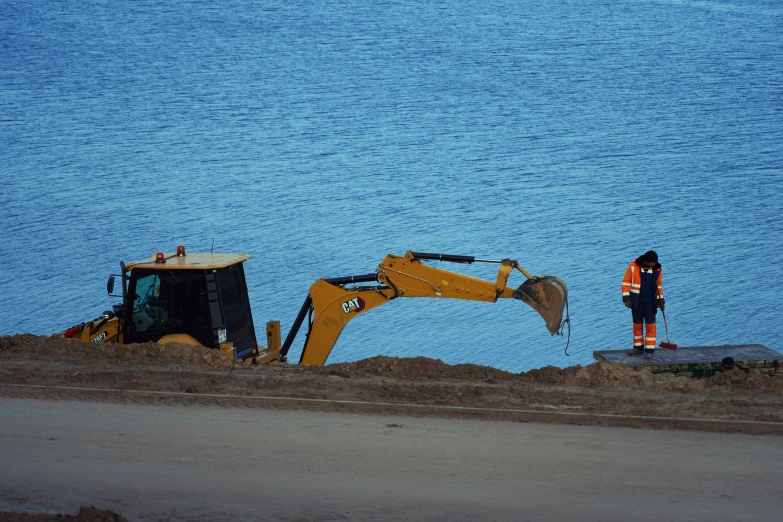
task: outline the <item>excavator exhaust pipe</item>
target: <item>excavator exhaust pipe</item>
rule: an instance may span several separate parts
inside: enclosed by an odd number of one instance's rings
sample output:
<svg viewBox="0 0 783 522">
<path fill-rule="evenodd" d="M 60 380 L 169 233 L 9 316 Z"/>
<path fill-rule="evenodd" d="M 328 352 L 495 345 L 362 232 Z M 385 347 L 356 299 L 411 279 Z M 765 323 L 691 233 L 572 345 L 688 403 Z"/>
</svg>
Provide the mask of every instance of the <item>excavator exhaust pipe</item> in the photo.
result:
<svg viewBox="0 0 783 522">
<path fill-rule="evenodd" d="M 568 291 L 565 283 L 559 278 L 552 276 L 541 276 L 539 277 L 532 277 L 528 279 L 514 291 L 513 297 L 523 301 L 539 313 L 546 322 L 546 327 L 552 335 L 562 334 L 563 317 L 567 304 Z"/>
</svg>

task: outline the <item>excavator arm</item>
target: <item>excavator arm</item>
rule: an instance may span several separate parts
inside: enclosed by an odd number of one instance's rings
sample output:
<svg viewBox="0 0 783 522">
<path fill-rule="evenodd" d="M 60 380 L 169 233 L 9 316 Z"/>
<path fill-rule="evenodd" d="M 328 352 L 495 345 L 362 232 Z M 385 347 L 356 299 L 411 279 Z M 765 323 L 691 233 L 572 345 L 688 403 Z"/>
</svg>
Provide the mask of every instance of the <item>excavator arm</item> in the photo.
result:
<svg viewBox="0 0 783 522">
<path fill-rule="evenodd" d="M 563 313 L 567 303 L 567 287 L 563 281 L 555 277 L 543 275 L 539 277 L 533 276 L 526 271 L 514 260 L 486 260 L 473 257 L 408 251 L 402 257 L 390 254 L 378 265 L 375 273 L 341 278 L 320 278 L 310 288 L 307 297 L 284 343 L 272 341 L 266 352 L 259 355 L 259 362 L 284 361 L 295 337 L 306 318 L 308 323 L 308 331 L 299 363 L 306 365 L 324 364 L 346 324 L 355 317 L 394 299 L 405 297 L 415 297 L 461 299 L 493 303 L 502 298 L 513 298 L 521 300 L 535 309 L 544 318 L 551 335 L 559 334 L 568 319 L 563 320 Z M 435 267 L 426 262 L 433 260 L 447 262 L 468 264 L 477 262 L 496 263 L 499 267 L 496 281 L 489 281 Z M 508 287 L 509 275 L 516 270 L 528 278 L 517 288 Z M 271 340 L 275 326 L 272 322 L 266 327 Z"/>
</svg>

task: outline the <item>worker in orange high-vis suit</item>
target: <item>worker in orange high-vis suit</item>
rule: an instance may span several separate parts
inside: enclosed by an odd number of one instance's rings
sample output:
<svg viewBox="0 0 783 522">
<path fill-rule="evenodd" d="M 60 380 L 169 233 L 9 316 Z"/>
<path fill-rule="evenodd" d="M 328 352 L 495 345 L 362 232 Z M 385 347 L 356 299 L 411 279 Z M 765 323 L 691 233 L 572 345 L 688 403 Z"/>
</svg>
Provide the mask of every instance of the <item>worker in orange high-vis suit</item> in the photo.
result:
<svg viewBox="0 0 783 522">
<path fill-rule="evenodd" d="M 656 318 L 657 308 L 664 310 L 665 306 L 662 285 L 662 268 L 658 261 L 658 254 L 654 251 L 650 250 L 630 263 L 623 278 L 622 285 L 622 298 L 626 307 L 631 308 L 633 323 L 633 348 L 627 355 L 643 355 L 647 359 L 653 358 L 656 342 Z M 643 337 L 643 324 L 646 326 Z"/>
</svg>

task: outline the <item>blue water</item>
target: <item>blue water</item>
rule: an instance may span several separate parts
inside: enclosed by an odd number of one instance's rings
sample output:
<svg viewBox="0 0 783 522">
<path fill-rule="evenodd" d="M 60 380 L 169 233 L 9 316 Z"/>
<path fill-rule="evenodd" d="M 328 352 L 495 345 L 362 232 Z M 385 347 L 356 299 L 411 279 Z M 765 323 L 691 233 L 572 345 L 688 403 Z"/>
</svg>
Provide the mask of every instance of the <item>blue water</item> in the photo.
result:
<svg viewBox="0 0 783 522">
<path fill-rule="evenodd" d="M 203 1 L 3 0 L 0 11 L 0 334 L 56 332 L 97 315 L 116 301 L 105 295 L 105 281 L 120 263 L 183 244 L 190 250 L 238 251 L 254 255 L 246 265 L 256 326 L 277 318 L 286 333 L 315 278 L 370 273 L 386 254 L 415 250 L 518 260 L 529 272 L 557 275 L 570 285 L 571 357 L 564 356 L 565 339 L 549 336 L 539 315 L 518 300 L 493 304 L 402 298 L 351 321 L 334 349 L 330 363 L 380 355 L 437 357 L 449 363 L 474 362 L 514 371 L 592 362 L 592 350 L 626 348 L 631 340 L 631 315 L 621 304 L 620 281 L 629 261 L 652 247 L 660 253 L 671 341 L 683 345 L 761 343 L 783 352 L 780 323 L 783 270 L 783 6 L 778 0 L 397 1 Z M 492 265 L 443 266 L 494 280 Z M 290 353 L 297 359 L 302 335 Z"/>
</svg>

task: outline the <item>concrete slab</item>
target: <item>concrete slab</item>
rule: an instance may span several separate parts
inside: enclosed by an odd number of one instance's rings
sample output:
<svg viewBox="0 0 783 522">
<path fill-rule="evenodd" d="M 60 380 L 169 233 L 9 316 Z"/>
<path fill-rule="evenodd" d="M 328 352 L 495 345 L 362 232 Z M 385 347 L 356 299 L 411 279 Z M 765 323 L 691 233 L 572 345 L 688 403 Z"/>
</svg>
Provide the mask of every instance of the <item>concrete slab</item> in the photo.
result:
<svg viewBox="0 0 783 522">
<path fill-rule="evenodd" d="M 671 350 L 659 347 L 655 350 L 653 359 L 645 359 L 641 356 L 627 356 L 627 349 L 621 350 L 608 350 L 594 351 L 593 356 L 597 361 L 621 364 L 638 369 L 648 370 L 656 373 L 661 372 L 688 373 L 694 376 L 705 376 L 713 374 L 720 370 L 722 360 L 726 357 L 733 357 L 736 366 L 745 371 L 768 371 L 774 374 L 780 372 L 783 365 L 783 355 L 760 344 L 680 347 L 676 350 Z"/>
</svg>

